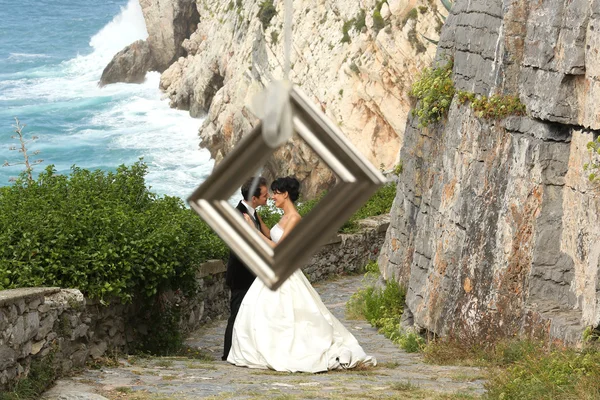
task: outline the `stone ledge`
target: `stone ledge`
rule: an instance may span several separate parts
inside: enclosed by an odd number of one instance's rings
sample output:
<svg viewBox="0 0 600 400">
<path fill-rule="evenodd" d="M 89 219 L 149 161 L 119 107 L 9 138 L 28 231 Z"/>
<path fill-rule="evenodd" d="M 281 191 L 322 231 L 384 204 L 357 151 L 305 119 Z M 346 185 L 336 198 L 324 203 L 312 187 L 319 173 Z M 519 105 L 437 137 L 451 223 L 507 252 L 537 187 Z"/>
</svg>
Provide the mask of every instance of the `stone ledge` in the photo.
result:
<svg viewBox="0 0 600 400">
<path fill-rule="evenodd" d="M 226 271 L 226 267 L 225 263 L 221 260 L 209 260 L 206 262 L 201 264 L 196 273 L 196 278 L 203 278 L 207 276 L 225 272 Z"/>
<path fill-rule="evenodd" d="M 44 296 L 53 294 L 59 292 L 61 289 L 57 287 L 43 287 L 41 288 L 38 287 L 34 288 L 24 288 L 1 290 L 0 293 L 0 307 L 7 303 L 22 299 L 27 299 L 36 296 Z"/>
</svg>

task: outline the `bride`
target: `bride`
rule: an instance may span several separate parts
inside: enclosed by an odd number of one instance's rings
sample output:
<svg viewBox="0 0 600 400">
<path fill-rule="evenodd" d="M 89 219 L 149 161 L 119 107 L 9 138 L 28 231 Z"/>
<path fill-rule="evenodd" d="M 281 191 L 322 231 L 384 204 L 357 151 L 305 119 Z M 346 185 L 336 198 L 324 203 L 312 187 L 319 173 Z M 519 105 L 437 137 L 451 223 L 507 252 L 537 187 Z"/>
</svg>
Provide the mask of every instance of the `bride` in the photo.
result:
<svg viewBox="0 0 600 400">
<path fill-rule="evenodd" d="M 326 307 L 301 270 L 297 270 L 275 291 L 270 291 L 259 278 L 255 280 L 243 300 L 234 323 L 232 345 L 227 361 L 238 366 L 242 366 L 292 372 L 309 372 L 313 373 L 340 368 L 352 368 L 358 365 L 376 365 L 375 357 L 367 356 L 355 338 L 333 315 Z M 301 219 L 294 205 L 299 195 L 299 182 L 293 177 L 277 178 L 271 185 L 272 197 L 277 207 L 282 209 L 284 213 L 281 219 L 271 230 L 272 241 L 263 236 L 266 241 L 273 247 L 286 238 Z"/>
</svg>

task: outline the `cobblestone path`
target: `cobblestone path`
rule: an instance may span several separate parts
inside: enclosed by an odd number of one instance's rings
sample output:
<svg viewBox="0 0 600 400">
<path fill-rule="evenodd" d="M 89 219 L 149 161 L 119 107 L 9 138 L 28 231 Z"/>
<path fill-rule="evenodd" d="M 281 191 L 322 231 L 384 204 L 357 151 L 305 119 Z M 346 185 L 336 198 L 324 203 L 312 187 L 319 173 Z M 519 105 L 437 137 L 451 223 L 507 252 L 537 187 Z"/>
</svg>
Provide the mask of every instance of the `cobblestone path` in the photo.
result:
<svg viewBox="0 0 600 400">
<path fill-rule="evenodd" d="M 44 399 L 53 400 L 115 399 L 150 400 L 195 399 L 252 399 L 273 398 L 282 400 L 311 399 L 463 399 L 477 398 L 483 393 L 484 371 L 474 368 L 430 365 L 424 363 L 419 355 L 406 353 L 380 334 L 365 321 L 346 320 L 345 315 L 345 305 L 351 295 L 365 284 L 362 276 L 348 276 L 314 285 L 328 307 L 356 337 L 367 353 L 376 356 L 379 366 L 361 370 L 335 371 L 317 374 L 295 373 L 285 373 L 236 367 L 220 360 L 226 320 L 215 321 L 192 334 L 185 342 L 192 348 L 196 348 L 209 356 L 198 359 L 183 357 L 159 357 L 143 358 L 132 356 L 119 360 L 119 366 L 90 369 L 71 377 L 59 380 L 56 385 L 45 394 Z"/>
</svg>

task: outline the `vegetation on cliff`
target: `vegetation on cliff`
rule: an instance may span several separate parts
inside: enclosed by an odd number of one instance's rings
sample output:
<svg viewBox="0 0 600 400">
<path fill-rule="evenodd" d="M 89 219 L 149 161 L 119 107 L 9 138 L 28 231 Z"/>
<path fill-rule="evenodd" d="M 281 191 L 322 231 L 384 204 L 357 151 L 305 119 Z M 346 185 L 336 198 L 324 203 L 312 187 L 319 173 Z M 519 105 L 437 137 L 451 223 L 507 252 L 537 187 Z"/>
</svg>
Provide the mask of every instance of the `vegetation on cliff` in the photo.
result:
<svg viewBox="0 0 600 400">
<path fill-rule="evenodd" d="M 417 102 L 411 113 L 418 118 L 420 127 L 426 127 L 431 124 L 435 123 L 446 117 L 455 92 L 452 76 L 453 61 L 449 60 L 443 65 L 433 68 L 426 68 L 414 83 L 409 93 Z"/>
<path fill-rule="evenodd" d="M 491 119 L 501 119 L 513 115 L 525 115 L 526 111 L 526 107 L 520 100 L 518 96 L 504 95 L 492 95 L 491 97 L 483 96 L 478 96 L 473 93 L 464 91 L 459 91 L 457 94 L 459 105 L 464 105 L 465 103 L 470 102 L 470 106 L 478 118 Z"/>
<path fill-rule="evenodd" d="M 452 100 L 456 93 L 459 106 L 468 102 L 476 117 L 484 119 L 501 119 L 513 115 L 526 115 L 526 107 L 520 100 L 518 96 L 506 95 L 479 96 L 474 93 L 463 91 L 456 92 L 452 78 L 453 63 L 450 59 L 446 64 L 433 69 L 429 68 L 425 69 L 413 85 L 409 93 L 417 102 L 411 113 L 418 118 L 420 127 L 426 127 L 431 124 L 438 122 L 447 116 Z"/>
<path fill-rule="evenodd" d="M 584 164 L 584 170 L 588 172 L 588 178 L 590 182 L 596 182 L 596 183 L 600 181 L 600 163 L 599 159 L 600 153 L 600 136 L 596 140 L 588 142 L 587 147 L 591 154 L 592 162 Z"/>
</svg>

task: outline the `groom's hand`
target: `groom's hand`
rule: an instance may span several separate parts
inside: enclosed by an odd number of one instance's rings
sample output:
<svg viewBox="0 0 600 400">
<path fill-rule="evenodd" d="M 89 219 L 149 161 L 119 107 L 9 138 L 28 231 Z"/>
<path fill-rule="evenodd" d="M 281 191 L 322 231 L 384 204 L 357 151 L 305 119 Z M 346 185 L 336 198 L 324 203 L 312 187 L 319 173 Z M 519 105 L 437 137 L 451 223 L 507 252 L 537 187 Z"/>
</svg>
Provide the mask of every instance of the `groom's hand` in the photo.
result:
<svg viewBox="0 0 600 400">
<path fill-rule="evenodd" d="M 271 239 L 270 232 L 270 230 L 262 220 L 261 216 L 257 213 L 259 223 L 261 228 L 261 232 L 266 238 Z"/>
<path fill-rule="evenodd" d="M 247 223 L 254 229 L 256 229 L 254 222 L 248 214 L 244 213 L 243 216 Z"/>
</svg>

